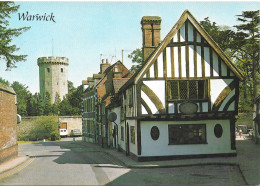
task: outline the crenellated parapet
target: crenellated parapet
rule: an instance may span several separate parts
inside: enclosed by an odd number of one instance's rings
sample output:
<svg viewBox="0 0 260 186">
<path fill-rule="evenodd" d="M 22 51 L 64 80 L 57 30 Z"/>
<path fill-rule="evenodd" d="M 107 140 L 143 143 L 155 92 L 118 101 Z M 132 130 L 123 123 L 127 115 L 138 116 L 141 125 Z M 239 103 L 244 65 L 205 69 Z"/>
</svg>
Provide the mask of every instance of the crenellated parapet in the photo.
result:
<svg viewBox="0 0 260 186">
<path fill-rule="evenodd" d="M 52 56 L 48 57 L 40 57 L 37 59 L 37 63 L 39 67 L 42 64 L 56 64 L 69 65 L 69 59 L 65 57 L 55 57 Z"/>
</svg>

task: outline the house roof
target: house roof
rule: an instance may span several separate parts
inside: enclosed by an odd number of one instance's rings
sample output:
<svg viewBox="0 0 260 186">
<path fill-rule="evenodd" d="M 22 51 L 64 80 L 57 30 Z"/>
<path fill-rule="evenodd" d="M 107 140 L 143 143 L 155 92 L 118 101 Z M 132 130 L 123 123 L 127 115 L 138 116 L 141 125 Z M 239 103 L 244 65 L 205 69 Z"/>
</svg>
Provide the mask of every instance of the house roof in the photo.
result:
<svg viewBox="0 0 260 186">
<path fill-rule="evenodd" d="M 159 44 L 156 48 L 151 54 L 144 62 L 144 63 L 140 69 L 135 73 L 125 85 L 121 88 L 122 90 L 128 87 L 131 83 L 137 84 L 142 78 L 151 66 L 166 47 L 167 45 L 174 36 L 185 22 L 187 20 L 191 21 L 190 22 L 198 31 L 205 39 L 209 44 L 222 59 L 224 62 L 239 79 L 241 80 L 243 79 L 243 75 L 242 74 L 239 70 L 233 63 L 225 54 L 221 48 L 218 45 L 205 30 L 200 24 L 188 10 L 185 10 L 177 22 L 163 40 Z"/>
<path fill-rule="evenodd" d="M 115 93 L 118 93 L 119 89 L 131 78 L 113 78 L 113 84 Z"/>
<path fill-rule="evenodd" d="M 96 86 L 98 86 L 100 83 L 105 77 L 108 73 L 109 72 L 111 71 L 116 64 L 120 64 L 127 69 L 121 61 L 117 61 L 117 62 L 112 65 L 111 65 L 104 71 L 103 76 L 99 82 L 98 82 Z"/>
</svg>

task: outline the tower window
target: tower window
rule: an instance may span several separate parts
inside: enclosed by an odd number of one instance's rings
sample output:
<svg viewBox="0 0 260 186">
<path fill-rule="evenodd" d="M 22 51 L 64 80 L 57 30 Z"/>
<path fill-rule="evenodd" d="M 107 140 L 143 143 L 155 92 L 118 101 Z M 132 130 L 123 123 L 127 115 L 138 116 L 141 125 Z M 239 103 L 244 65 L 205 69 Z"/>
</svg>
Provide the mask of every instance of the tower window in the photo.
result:
<svg viewBox="0 0 260 186">
<path fill-rule="evenodd" d="M 50 68 L 47 68 L 47 72 L 49 73 L 50 72 Z"/>
<path fill-rule="evenodd" d="M 63 68 L 61 68 L 61 72 L 63 72 Z"/>
</svg>

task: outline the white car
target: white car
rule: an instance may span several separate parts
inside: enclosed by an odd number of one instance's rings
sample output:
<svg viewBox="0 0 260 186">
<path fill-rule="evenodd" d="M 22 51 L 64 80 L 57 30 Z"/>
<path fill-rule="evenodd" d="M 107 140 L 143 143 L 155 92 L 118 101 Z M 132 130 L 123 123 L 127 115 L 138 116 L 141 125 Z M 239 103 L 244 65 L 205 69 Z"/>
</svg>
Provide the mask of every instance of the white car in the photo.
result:
<svg viewBox="0 0 260 186">
<path fill-rule="evenodd" d="M 68 132 L 67 129 L 59 129 L 60 136 L 63 137 L 67 137 L 68 136 Z"/>
</svg>

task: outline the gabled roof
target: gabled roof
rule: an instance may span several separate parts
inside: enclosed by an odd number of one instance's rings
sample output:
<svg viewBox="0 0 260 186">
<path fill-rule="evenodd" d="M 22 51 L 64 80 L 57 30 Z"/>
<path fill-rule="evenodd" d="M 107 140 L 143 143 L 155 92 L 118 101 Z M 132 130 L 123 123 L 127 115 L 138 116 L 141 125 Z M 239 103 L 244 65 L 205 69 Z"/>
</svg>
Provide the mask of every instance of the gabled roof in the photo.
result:
<svg viewBox="0 0 260 186">
<path fill-rule="evenodd" d="M 96 86 L 98 86 L 100 83 L 106 76 L 113 68 L 116 64 L 120 64 L 125 68 L 127 69 L 121 61 L 120 60 L 118 61 L 112 65 L 110 66 L 104 71 L 103 76 L 97 84 Z"/>
<path fill-rule="evenodd" d="M 224 62 L 239 79 L 241 80 L 243 79 L 243 75 L 242 74 L 239 70 L 231 61 L 225 54 L 222 50 L 218 45 L 205 30 L 200 24 L 188 10 L 185 10 L 181 16 L 180 18 L 167 35 L 164 39 L 156 48 L 146 60 L 145 60 L 143 65 L 122 88 L 122 89 L 126 88 L 132 83 L 137 84 L 142 78 L 155 61 L 158 57 L 163 51 L 166 47 L 167 45 L 174 36 L 185 22 L 187 20 L 191 21 L 190 22 L 205 39 L 209 44 L 221 58 Z"/>
</svg>

